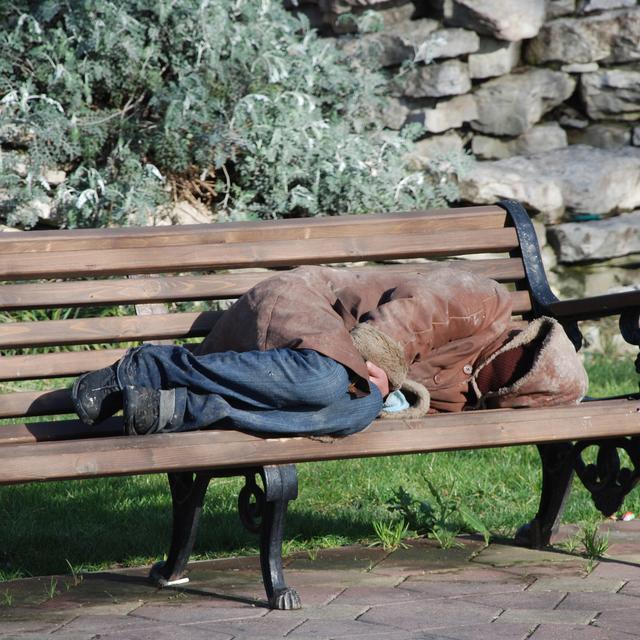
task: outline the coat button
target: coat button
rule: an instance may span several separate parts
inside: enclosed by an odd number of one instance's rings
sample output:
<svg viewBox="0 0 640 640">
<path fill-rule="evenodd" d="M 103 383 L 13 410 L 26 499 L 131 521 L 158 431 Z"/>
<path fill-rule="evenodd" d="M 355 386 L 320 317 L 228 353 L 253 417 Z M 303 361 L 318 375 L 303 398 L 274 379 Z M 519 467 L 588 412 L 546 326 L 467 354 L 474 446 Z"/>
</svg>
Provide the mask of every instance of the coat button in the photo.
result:
<svg viewBox="0 0 640 640">
<path fill-rule="evenodd" d="M 468 375 L 472 374 L 473 370 L 473 368 L 471 365 L 467 364 L 468 365 L 464 365 L 463 369 L 464 373 Z"/>
</svg>

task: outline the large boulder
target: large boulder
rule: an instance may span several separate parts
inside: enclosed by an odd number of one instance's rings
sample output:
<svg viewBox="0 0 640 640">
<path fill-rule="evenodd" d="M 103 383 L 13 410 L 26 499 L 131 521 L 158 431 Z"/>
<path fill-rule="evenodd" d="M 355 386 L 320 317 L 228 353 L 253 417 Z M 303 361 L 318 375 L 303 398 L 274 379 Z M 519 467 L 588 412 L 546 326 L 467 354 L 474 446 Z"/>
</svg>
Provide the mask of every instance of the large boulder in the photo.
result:
<svg viewBox="0 0 640 640">
<path fill-rule="evenodd" d="M 585 0 L 581 6 L 581 12 L 588 13 L 602 11 L 607 11 L 615 9 L 633 7 L 637 5 L 637 0 Z"/>
<path fill-rule="evenodd" d="M 576 9 L 576 0 L 546 0 L 546 20 L 551 20 L 565 15 L 569 15 L 574 13 Z"/>
<path fill-rule="evenodd" d="M 444 29 L 439 29 L 430 33 L 416 53 L 416 59 L 425 62 L 429 62 L 434 59 L 449 58 L 466 55 L 477 51 L 480 47 L 480 37 L 473 31 L 457 28 L 446 28 Z"/>
<path fill-rule="evenodd" d="M 606 63 L 629 62 L 640 59 L 640 7 L 631 9 L 614 11 L 581 18 L 560 18 L 546 23 L 535 38 L 526 47 L 526 60 L 532 64 L 538 64 L 556 61 L 568 63 L 583 63 L 601 61 Z"/>
<path fill-rule="evenodd" d="M 384 126 L 390 129 L 399 130 L 403 127 L 410 112 L 410 108 L 406 105 L 404 101 L 398 98 L 388 97 L 386 100 L 385 105 L 381 113 L 381 121 Z"/>
<path fill-rule="evenodd" d="M 631 130 L 628 125 L 612 123 L 596 123 L 581 129 L 571 130 L 569 138 L 571 144 L 581 144 L 608 149 L 615 149 L 623 147 L 631 143 Z"/>
<path fill-rule="evenodd" d="M 490 80 L 479 86 L 474 93 L 478 107 L 478 117 L 471 125 L 477 131 L 489 134 L 515 136 L 524 133 L 540 120 L 544 114 L 566 100 L 573 93 L 576 82 L 569 74 L 545 69 L 531 69 L 524 72 L 511 74 Z"/>
<path fill-rule="evenodd" d="M 502 41 L 486 37 L 480 39 L 480 45 L 477 53 L 473 53 L 468 57 L 469 73 L 472 79 L 482 79 L 504 75 L 510 73 L 517 65 L 520 59 L 521 43 Z"/>
<path fill-rule="evenodd" d="M 427 168 L 432 161 L 444 157 L 464 153 L 464 139 L 456 132 L 452 131 L 441 135 L 436 135 L 420 140 L 415 143 L 413 152 L 407 156 L 407 160 L 410 166 L 415 169 L 422 169 Z"/>
<path fill-rule="evenodd" d="M 596 260 L 605 260 L 634 253 L 640 253 L 640 210 L 633 212 L 602 220 L 583 222 L 574 222 L 557 225 L 549 228 L 549 240 L 556 251 L 559 261 L 565 263 L 572 263 Z"/>
<path fill-rule="evenodd" d="M 416 11 L 416 7 L 411 3 L 389 6 L 386 0 L 381 8 L 379 2 L 372 12 L 367 9 L 367 3 L 357 3 L 363 6 L 352 6 L 352 4 L 329 0 L 285 0 L 287 8 L 297 13 L 304 13 L 310 18 L 312 26 L 321 28 L 328 25 L 334 33 L 353 33 L 359 31 L 365 33 L 381 25 L 385 27 L 411 19 Z M 363 15 L 362 9 L 369 12 Z"/>
<path fill-rule="evenodd" d="M 568 143 L 565 130 L 554 122 L 534 126 L 528 131 L 513 140 L 503 140 L 498 138 L 480 135 L 473 136 L 472 145 L 472 152 L 479 159 L 501 159 L 513 156 L 530 155 L 566 147 Z"/>
<path fill-rule="evenodd" d="M 438 102 L 435 106 L 411 111 L 407 119 L 408 122 L 416 122 L 423 125 L 426 131 L 430 133 L 440 133 L 453 128 L 459 128 L 464 124 L 479 117 L 475 97 L 470 94 L 464 94 L 451 99 Z"/>
<path fill-rule="evenodd" d="M 381 31 L 352 37 L 348 36 L 335 39 L 335 45 L 348 55 L 356 57 L 372 67 L 383 67 L 399 65 L 406 60 L 412 60 L 419 49 L 424 48 L 428 35 L 442 27 L 439 22 L 429 19 L 421 19 L 419 20 L 407 20 L 393 25 Z"/>
<path fill-rule="evenodd" d="M 479 204 L 489 204 L 506 197 L 521 200 L 529 207 L 541 212 L 548 222 L 558 222 L 566 209 L 601 214 L 632 210 L 640 206 L 640 149 L 628 147 L 622 150 L 613 151 L 580 145 L 574 145 L 565 148 L 526 157 L 520 156 L 496 161 L 478 162 L 460 184 L 461 195 L 466 200 Z"/>
<path fill-rule="evenodd" d="M 611 118 L 629 120 L 638 120 L 640 116 L 640 69 L 604 69 L 582 75 L 580 85 L 580 91 L 589 116 L 593 119 L 604 119 Z M 640 43 L 637 48 L 640 52 Z"/>
<path fill-rule="evenodd" d="M 525 207 L 542 213 L 545 222 L 553 222 L 559 220 L 564 212 L 564 200 L 559 182 L 551 177 L 539 174 L 523 156 L 495 161 L 477 162 L 470 171 L 459 183 L 460 196 L 464 200 L 474 204 L 493 204 L 502 199 L 512 199 L 520 201 Z"/>
<path fill-rule="evenodd" d="M 399 91 L 404 95 L 411 98 L 428 97 L 440 97 L 464 94 L 471 90 L 471 81 L 469 76 L 467 64 L 458 60 L 448 60 L 441 63 L 434 63 L 426 65 L 420 65 L 415 67 L 401 77 L 396 83 Z"/>
<path fill-rule="evenodd" d="M 545 15 L 545 0 L 452 0 L 444 5 L 444 17 L 446 24 L 472 29 L 479 33 L 492 36 L 501 40 L 516 41 L 534 37 L 544 23 Z"/>
</svg>

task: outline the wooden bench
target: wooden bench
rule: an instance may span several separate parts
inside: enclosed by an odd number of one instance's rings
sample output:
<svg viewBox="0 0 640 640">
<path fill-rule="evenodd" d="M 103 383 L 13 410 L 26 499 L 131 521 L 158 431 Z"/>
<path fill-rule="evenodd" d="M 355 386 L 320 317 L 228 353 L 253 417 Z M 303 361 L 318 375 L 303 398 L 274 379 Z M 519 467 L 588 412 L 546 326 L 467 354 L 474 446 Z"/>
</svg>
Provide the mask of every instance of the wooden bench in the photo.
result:
<svg viewBox="0 0 640 640">
<path fill-rule="evenodd" d="M 296 462 L 537 443 L 541 455 L 543 480 L 539 512 L 518 534 L 518 540 L 535 547 L 547 544 L 559 518 L 575 468 L 603 512 L 613 512 L 638 479 L 640 458 L 640 395 L 585 402 L 579 406 L 544 409 L 490 410 L 431 416 L 423 420 L 388 419 L 374 423 L 366 431 L 343 438 L 261 438 L 234 431 L 214 430 L 133 438 L 124 436 L 120 417 L 89 430 L 74 419 L 51 421 L 52 416 L 71 413 L 69 389 L 54 387 L 69 384 L 68 377 L 115 362 L 129 345 L 144 341 L 175 340 L 205 336 L 222 311 L 178 311 L 176 303 L 233 299 L 277 269 L 303 264 L 352 263 L 350 269 L 369 269 L 374 261 L 399 272 L 424 272 L 433 267 L 432 261 L 388 262 L 397 259 L 427 258 L 479 273 L 512 285 L 514 313 L 520 322 L 544 314 L 559 318 L 577 347 L 582 342 L 576 321 L 620 313 L 624 339 L 640 345 L 640 290 L 560 303 L 548 288 L 533 227 L 525 211 L 513 200 L 492 206 L 391 214 L 167 227 L 3 233 L 0 246 L 0 311 L 49 310 L 34 321 L 4 322 L 0 327 L 0 381 L 44 381 L 52 390 L 2 393 L 0 402 L 0 484 L 167 472 L 173 499 L 172 543 L 166 562 L 155 564 L 150 577 L 161 585 L 181 580 L 193 544 L 205 492 L 211 477 L 239 475 L 247 479 L 239 497 L 239 512 L 245 526 L 260 535 L 261 563 L 270 607 L 299 608 L 299 596 L 284 581 L 280 557 L 286 504 L 297 496 Z M 585 465 L 581 452 L 590 445 L 600 446 L 597 465 Z M 631 470 L 620 469 L 617 450 L 625 449 L 635 465 Z M 78 310 L 70 319 L 49 319 L 55 310 Z M 100 315 L 100 309 L 117 306 L 125 311 L 117 316 Z"/>
</svg>

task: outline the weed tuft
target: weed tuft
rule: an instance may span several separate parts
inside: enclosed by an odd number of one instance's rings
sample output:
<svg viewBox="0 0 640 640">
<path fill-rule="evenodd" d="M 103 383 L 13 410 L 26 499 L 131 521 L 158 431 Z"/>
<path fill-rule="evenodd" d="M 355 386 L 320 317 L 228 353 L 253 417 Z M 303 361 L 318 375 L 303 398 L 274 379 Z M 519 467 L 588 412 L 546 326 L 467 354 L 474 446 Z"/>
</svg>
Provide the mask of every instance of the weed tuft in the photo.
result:
<svg viewBox="0 0 640 640">
<path fill-rule="evenodd" d="M 592 523 L 590 524 L 585 524 L 582 529 L 580 540 L 583 546 L 585 556 L 591 560 L 596 560 L 600 558 L 605 554 L 609 547 L 609 538 L 608 534 L 601 535 L 598 531 L 598 523 Z"/>
<path fill-rule="evenodd" d="M 7 607 L 11 607 L 13 604 L 13 596 L 12 592 L 8 589 L 5 589 L 2 595 L 2 599 L 1 601 L 3 605 Z"/>
<path fill-rule="evenodd" d="M 460 498 L 453 488 L 440 490 L 425 476 L 424 481 L 432 498 L 431 502 L 415 498 L 401 486 L 394 492 L 393 497 L 386 503 L 390 512 L 400 514 L 417 533 L 435 539 L 443 549 L 461 546 L 455 537 L 464 531 L 478 532 L 482 534 L 486 545 L 489 543 L 490 533 L 483 521 L 467 507 L 462 504 Z"/>
<path fill-rule="evenodd" d="M 407 537 L 409 533 L 409 526 L 407 522 L 403 520 L 398 520 L 391 522 L 377 520 L 373 522 L 373 527 L 378 539 L 369 546 L 382 546 L 383 550 L 394 551 L 400 548 L 408 548 L 408 546 L 402 542 L 403 538 Z"/>
</svg>

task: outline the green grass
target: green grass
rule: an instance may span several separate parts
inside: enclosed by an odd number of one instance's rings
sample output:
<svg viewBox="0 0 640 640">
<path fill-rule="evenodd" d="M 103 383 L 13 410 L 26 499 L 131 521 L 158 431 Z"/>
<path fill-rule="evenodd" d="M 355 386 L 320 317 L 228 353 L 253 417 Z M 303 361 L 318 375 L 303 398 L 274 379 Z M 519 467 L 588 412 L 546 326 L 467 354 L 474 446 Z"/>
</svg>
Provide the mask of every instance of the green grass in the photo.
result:
<svg viewBox="0 0 640 640">
<path fill-rule="evenodd" d="M 287 527 L 287 551 L 306 549 L 313 553 L 319 548 L 355 542 L 374 542 L 373 522 L 388 520 L 387 502 L 400 485 L 417 498 L 431 499 L 425 477 L 442 493 L 451 492 L 496 535 L 511 535 L 519 525 L 531 518 L 537 509 L 539 486 L 539 465 L 535 446 L 299 464 L 300 497 L 290 505 Z M 123 565 L 149 563 L 162 557 L 169 547 L 171 505 L 165 476 L 132 477 L 34 484 L 0 487 L 0 581 L 25 575 L 66 574 Z M 208 491 L 194 558 L 257 552 L 257 538 L 243 530 L 237 517 L 236 502 L 242 479 L 214 479 Z M 618 394 L 638 391 L 638 379 L 629 356 L 621 361 L 594 357 L 587 363 L 591 379 L 590 395 Z M 598 516 L 586 491 L 577 482 L 565 515 L 565 522 L 593 522 Z M 640 495 L 635 491 L 626 500 L 625 509 L 640 513 Z"/>
</svg>

